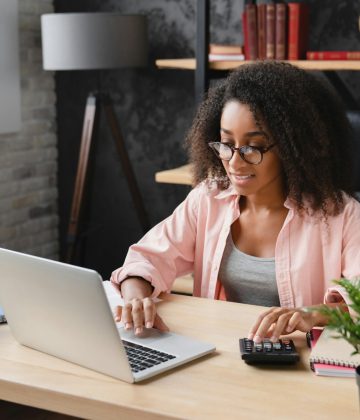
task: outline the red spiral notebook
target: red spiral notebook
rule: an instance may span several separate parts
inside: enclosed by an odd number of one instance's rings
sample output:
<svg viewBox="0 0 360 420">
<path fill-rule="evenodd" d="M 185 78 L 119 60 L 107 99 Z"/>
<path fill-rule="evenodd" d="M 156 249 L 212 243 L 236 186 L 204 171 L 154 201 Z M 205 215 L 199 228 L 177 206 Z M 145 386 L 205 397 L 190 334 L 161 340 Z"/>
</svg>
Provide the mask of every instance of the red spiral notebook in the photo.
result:
<svg viewBox="0 0 360 420">
<path fill-rule="evenodd" d="M 334 338 L 337 334 L 336 332 L 327 328 L 322 329 L 314 328 L 311 332 L 310 338 L 311 352 L 309 361 L 311 369 L 315 372 L 316 375 L 323 376 L 346 377 L 355 377 L 355 370 L 356 366 L 360 365 L 360 354 L 351 355 L 354 350 L 352 346 L 345 340 L 341 338 Z"/>
</svg>

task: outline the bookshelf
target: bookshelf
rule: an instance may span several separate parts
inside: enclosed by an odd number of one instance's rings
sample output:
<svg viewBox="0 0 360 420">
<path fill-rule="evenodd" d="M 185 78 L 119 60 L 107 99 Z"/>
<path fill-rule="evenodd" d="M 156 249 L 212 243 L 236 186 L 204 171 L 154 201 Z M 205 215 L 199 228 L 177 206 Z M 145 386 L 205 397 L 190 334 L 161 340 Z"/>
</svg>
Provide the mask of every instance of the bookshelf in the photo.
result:
<svg viewBox="0 0 360 420">
<path fill-rule="evenodd" d="M 305 70 L 330 71 L 353 70 L 360 71 L 360 60 L 326 60 L 322 61 L 318 60 L 299 60 L 295 61 L 286 61 L 294 65 Z M 182 58 L 180 59 L 159 59 L 154 62 L 159 69 L 173 69 L 196 70 L 196 58 Z M 214 61 L 209 63 L 209 70 L 227 71 L 235 69 L 235 68 L 245 64 L 250 63 L 250 61 Z"/>
<path fill-rule="evenodd" d="M 193 58 L 158 59 L 154 62 L 159 69 L 192 70 L 195 74 L 195 90 L 194 94 L 196 103 L 200 102 L 204 92 L 208 89 L 210 77 L 222 77 L 224 72 L 230 71 L 240 66 L 250 62 L 248 61 L 218 61 L 208 62 L 208 56 L 209 34 L 209 16 L 210 0 L 196 0 L 196 56 Z M 311 71 L 322 71 L 343 99 L 349 109 L 359 109 L 359 104 L 355 101 L 353 97 L 337 74 L 338 71 L 360 71 L 360 60 L 298 60 L 288 62 L 303 69 Z M 187 164 L 177 168 L 158 172 L 155 175 L 155 182 L 191 185 L 191 165 Z"/>
</svg>

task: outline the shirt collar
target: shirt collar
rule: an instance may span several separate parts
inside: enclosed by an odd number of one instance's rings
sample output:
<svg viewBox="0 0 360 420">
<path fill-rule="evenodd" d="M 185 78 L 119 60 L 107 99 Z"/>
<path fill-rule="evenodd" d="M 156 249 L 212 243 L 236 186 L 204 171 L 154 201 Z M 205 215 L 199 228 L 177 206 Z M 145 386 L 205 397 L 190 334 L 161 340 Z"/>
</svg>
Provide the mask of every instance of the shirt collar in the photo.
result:
<svg viewBox="0 0 360 420">
<path fill-rule="evenodd" d="M 239 195 L 235 190 L 231 184 L 227 189 L 223 190 L 219 190 L 221 191 L 214 197 L 217 199 L 223 199 L 231 196 L 235 196 L 240 197 Z"/>
<path fill-rule="evenodd" d="M 223 190 L 222 190 L 214 197 L 217 199 L 224 199 L 233 196 L 240 198 L 240 196 L 235 190 L 231 184 L 227 189 Z M 284 207 L 285 207 L 289 209 L 293 209 L 295 208 L 295 204 L 293 201 L 293 200 L 288 197 L 287 197 L 284 203 Z"/>
</svg>

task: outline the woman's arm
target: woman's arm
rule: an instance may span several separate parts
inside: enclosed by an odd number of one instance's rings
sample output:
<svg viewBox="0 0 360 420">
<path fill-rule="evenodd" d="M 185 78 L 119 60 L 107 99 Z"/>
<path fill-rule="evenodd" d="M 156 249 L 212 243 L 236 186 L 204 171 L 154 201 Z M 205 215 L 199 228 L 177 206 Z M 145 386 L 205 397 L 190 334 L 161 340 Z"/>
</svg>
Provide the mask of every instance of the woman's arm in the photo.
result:
<svg viewBox="0 0 360 420">
<path fill-rule="evenodd" d="M 123 265 L 112 273 L 111 279 L 112 283 L 119 285 L 128 278 L 140 277 L 152 285 L 152 297 L 156 297 L 162 292 L 169 292 L 173 282 L 177 276 L 193 271 L 195 247 L 198 201 L 202 191 L 196 188 L 189 193 L 185 200 L 174 210 L 173 214 L 154 227 L 137 243 L 130 247 Z"/>
</svg>

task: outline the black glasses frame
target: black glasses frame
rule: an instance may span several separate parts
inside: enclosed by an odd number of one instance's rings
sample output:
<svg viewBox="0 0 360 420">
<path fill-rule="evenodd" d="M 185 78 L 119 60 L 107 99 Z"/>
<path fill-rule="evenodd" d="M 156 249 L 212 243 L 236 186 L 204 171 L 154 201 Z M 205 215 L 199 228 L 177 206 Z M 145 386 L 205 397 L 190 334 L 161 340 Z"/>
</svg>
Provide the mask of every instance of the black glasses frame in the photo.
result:
<svg viewBox="0 0 360 420">
<path fill-rule="evenodd" d="M 266 147 L 254 146 L 245 145 L 238 148 L 229 144 L 220 142 L 212 142 L 208 143 L 209 147 L 213 150 L 215 154 L 220 160 L 229 161 L 233 158 L 234 153 L 236 150 L 239 154 L 242 160 L 243 160 L 247 163 L 251 164 L 256 165 L 261 163 L 263 159 L 263 155 L 276 145 L 275 143 L 272 144 Z M 217 149 L 216 150 L 216 145 L 223 145 L 228 146 L 232 153 L 230 158 L 229 159 L 225 159 L 221 158 L 219 153 Z M 246 159 L 245 155 L 246 151 L 248 151 L 255 150 L 259 152 L 260 154 L 260 160 L 257 162 L 250 162 Z"/>
</svg>

